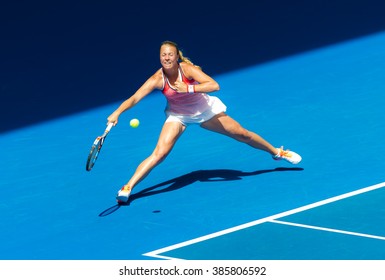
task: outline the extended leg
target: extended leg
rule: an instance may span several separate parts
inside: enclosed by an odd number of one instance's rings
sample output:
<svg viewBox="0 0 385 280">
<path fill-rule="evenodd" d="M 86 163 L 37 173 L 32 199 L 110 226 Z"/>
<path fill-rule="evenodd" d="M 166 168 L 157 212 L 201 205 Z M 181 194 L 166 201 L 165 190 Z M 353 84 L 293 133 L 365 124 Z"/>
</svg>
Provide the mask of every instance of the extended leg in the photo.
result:
<svg viewBox="0 0 385 280">
<path fill-rule="evenodd" d="M 142 162 L 137 168 L 135 172 L 131 178 L 127 183 L 118 193 L 117 198 L 118 202 L 127 202 L 130 194 L 131 190 L 151 172 L 151 170 L 163 161 L 171 151 L 176 142 L 185 130 L 185 126 L 178 122 L 168 122 L 164 124 L 164 125 L 160 134 L 157 145 L 151 155 Z"/>
<path fill-rule="evenodd" d="M 294 152 L 293 151 L 283 150 L 283 148 L 276 148 L 256 133 L 249 131 L 244 128 L 237 122 L 226 114 L 225 113 L 221 113 L 209 120 L 201 124 L 201 127 L 216 132 L 226 135 L 239 141 L 248 144 L 254 148 L 262 150 L 267 152 L 271 154 L 273 158 L 278 160 L 283 159 L 293 164 L 297 164 L 302 160 L 301 156 Z"/>
<path fill-rule="evenodd" d="M 277 149 L 259 135 L 253 132 L 249 131 L 244 128 L 237 122 L 225 113 L 221 113 L 209 120 L 201 124 L 201 127 L 219 133 L 226 135 L 239 141 L 247 144 L 253 147 L 267 152 L 272 155 L 276 155 L 278 153 Z"/>
</svg>

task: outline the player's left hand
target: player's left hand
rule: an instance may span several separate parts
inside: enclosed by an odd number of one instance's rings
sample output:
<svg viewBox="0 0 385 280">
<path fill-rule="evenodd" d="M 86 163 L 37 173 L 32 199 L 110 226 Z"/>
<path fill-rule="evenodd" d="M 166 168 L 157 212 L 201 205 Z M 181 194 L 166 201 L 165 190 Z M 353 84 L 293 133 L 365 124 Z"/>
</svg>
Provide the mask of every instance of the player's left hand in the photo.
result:
<svg viewBox="0 0 385 280">
<path fill-rule="evenodd" d="M 187 84 L 184 83 L 184 82 L 177 80 L 174 84 L 174 86 L 175 90 L 179 93 L 186 93 L 188 92 L 188 88 Z"/>
</svg>

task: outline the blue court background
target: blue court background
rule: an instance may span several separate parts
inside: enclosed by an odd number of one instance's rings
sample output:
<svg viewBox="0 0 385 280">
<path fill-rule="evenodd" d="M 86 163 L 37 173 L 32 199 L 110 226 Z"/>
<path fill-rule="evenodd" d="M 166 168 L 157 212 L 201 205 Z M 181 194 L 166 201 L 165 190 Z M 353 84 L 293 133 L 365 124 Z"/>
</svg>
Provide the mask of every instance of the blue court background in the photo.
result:
<svg viewBox="0 0 385 280">
<path fill-rule="evenodd" d="M 385 156 L 382 152 L 385 124 L 383 117 L 384 98 L 385 36 L 371 20 L 366 21 L 361 21 L 361 27 L 376 26 L 366 33 L 319 45 L 287 54 L 281 53 L 248 61 L 249 65 L 237 65 L 236 60 L 245 61 L 244 44 L 232 44 L 231 52 L 222 53 L 217 44 L 214 61 L 208 61 L 207 52 L 213 51 L 214 46 L 209 44 L 206 49 L 183 40 L 187 54 L 196 52 L 192 58 L 219 82 L 222 91 L 215 93 L 228 107 L 228 114 L 275 145 L 295 150 L 303 156 L 303 162 L 297 166 L 274 161 L 266 154 L 222 136 L 197 127 L 189 127 L 165 162 L 134 190 L 130 205 L 118 207 L 115 201 L 115 193 L 131 175 L 138 163 L 152 151 L 164 120 L 165 99 L 157 91 L 121 117 L 119 124 L 110 133 L 97 163 L 91 172 L 85 172 L 85 162 L 92 140 L 105 129 L 106 117 L 127 97 L 127 87 L 134 88 L 157 68 L 157 45 L 164 39 L 157 38 L 156 48 L 139 47 L 144 56 L 152 55 L 152 65 L 132 70 L 130 61 L 108 69 L 110 76 L 87 87 L 83 82 L 96 79 L 92 74 L 101 68 L 79 61 L 79 67 L 91 71 L 74 80 L 76 65 L 70 63 L 72 68 L 53 79 L 48 74 L 52 56 L 64 61 L 69 53 L 52 53 L 44 61 L 40 71 L 30 66 L 31 61 L 23 61 L 24 68 L 6 72 L 13 79 L 6 79 L 2 88 L 4 125 L 0 136 L 1 160 L 0 218 L 2 225 L 0 259 L 150 259 L 145 253 L 276 214 L 385 181 L 383 173 Z M 199 246 L 204 249 L 185 249 L 176 254 L 183 259 L 368 259 L 384 259 L 383 241 L 314 232 L 275 225 L 251 228 Z M 382 227 L 384 192 L 379 190 L 370 195 L 362 195 L 333 204 L 325 213 L 322 207 L 313 209 L 304 219 L 320 226 L 332 224 L 333 228 L 384 236 Z M 38 91 L 41 80 L 32 78 L 40 74 L 48 79 L 43 91 Z M 141 124 L 136 130 L 129 127 L 129 119 L 140 118 Z M 300 5 L 288 7 L 292 13 L 302 11 Z M 354 217 L 360 217 L 360 223 L 340 222 L 348 220 L 355 221 Z M 273 34 L 282 23 L 268 29 Z M 95 57 L 103 52 L 103 45 L 94 53 Z M 23 74 L 33 75 L 23 83 Z M 272 237 L 268 243 L 263 242 L 267 235 Z M 133 35 L 136 47 L 140 38 Z M 36 87 L 27 87 L 34 79 Z M 105 66 L 109 63 L 100 61 L 96 64 Z M 227 69 L 228 61 L 235 68 Z M 351 7 L 361 7 L 354 2 Z M 72 54 L 80 51 L 74 47 Z M 126 59 L 133 57 L 130 51 Z M 326 237 L 328 246 L 323 246 Z M 248 26 L 251 22 L 240 22 Z"/>
</svg>

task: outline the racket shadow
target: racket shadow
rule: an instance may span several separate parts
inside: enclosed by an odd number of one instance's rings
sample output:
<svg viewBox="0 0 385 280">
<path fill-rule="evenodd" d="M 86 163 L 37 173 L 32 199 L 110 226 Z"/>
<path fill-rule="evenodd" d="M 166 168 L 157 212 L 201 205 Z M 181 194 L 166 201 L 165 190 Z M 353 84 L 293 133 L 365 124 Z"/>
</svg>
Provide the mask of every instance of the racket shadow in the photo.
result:
<svg viewBox="0 0 385 280">
<path fill-rule="evenodd" d="M 134 201 L 138 199 L 150 196 L 173 191 L 183 188 L 196 182 L 211 182 L 226 181 L 241 180 L 243 177 L 260 175 L 262 174 L 274 172 L 297 171 L 303 171 L 303 168 L 291 168 L 279 167 L 277 168 L 264 170 L 260 170 L 249 172 L 245 172 L 237 170 L 225 169 L 203 170 L 194 171 L 189 173 L 169 180 L 147 188 L 140 191 L 136 193 L 131 195 L 128 202 L 124 204 L 118 204 L 111 207 L 103 211 L 99 216 L 102 217 L 109 215 L 116 211 L 123 206 L 128 206 Z"/>
</svg>

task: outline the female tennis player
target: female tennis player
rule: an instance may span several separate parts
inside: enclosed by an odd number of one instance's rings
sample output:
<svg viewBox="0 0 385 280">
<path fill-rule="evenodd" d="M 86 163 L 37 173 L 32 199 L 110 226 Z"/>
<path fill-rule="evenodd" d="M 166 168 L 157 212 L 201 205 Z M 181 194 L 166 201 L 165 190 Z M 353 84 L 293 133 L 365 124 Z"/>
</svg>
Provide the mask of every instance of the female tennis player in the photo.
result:
<svg viewBox="0 0 385 280">
<path fill-rule="evenodd" d="M 160 90 L 167 99 L 167 105 L 165 109 L 166 119 L 162 129 L 156 146 L 152 154 L 139 165 L 131 178 L 118 192 L 116 198 L 119 203 L 127 203 L 132 189 L 150 173 L 152 169 L 162 162 L 170 152 L 178 139 L 190 124 L 198 124 L 203 128 L 228 136 L 236 140 L 249 145 L 254 148 L 262 150 L 268 153 L 276 160 L 282 159 L 294 164 L 301 162 L 301 156 L 294 152 L 273 146 L 257 134 L 245 129 L 236 121 L 226 114 L 226 107 L 219 98 L 208 94 L 219 90 L 219 85 L 214 79 L 202 71 L 200 67 L 193 64 L 179 49 L 176 43 L 170 41 L 166 41 L 161 44 L 160 51 L 160 58 L 161 68 L 154 73 L 133 95 L 122 103 L 107 119 L 109 123 L 117 124 L 120 115 L 137 104 L 143 98 L 155 90 Z"/>
</svg>

